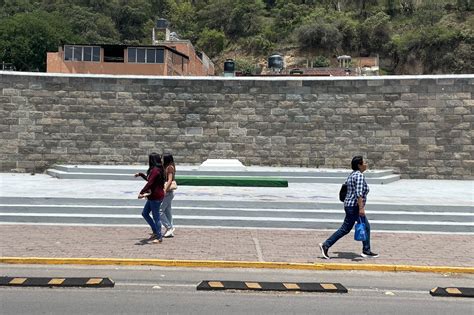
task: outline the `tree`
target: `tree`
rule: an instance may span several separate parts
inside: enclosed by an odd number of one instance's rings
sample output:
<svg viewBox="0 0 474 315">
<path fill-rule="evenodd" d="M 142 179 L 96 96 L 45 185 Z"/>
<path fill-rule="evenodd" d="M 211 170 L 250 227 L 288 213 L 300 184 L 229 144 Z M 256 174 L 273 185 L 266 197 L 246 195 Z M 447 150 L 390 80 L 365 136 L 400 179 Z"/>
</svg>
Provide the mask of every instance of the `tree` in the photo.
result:
<svg viewBox="0 0 474 315">
<path fill-rule="evenodd" d="M 30 12 L 34 10 L 34 5 L 33 1 L 27 0 L 4 0 L 2 4 L 1 2 L 0 9 L 1 7 L 0 13 L 0 17 L 4 16 L 2 17 L 12 16 L 18 13 L 21 13 Z"/>
<path fill-rule="evenodd" d="M 140 42 L 151 36 L 145 30 L 144 26 L 149 20 L 149 16 L 144 12 L 149 12 L 151 6 L 145 1 L 143 1 L 142 6 L 135 3 L 130 3 L 120 6 L 114 16 L 114 21 L 118 30 L 121 35 L 121 39 L 123 43 Z"/>
<path fill-rule="evenodd" d="M 102 14 L 94 12 L 92 9 L 75 5 L 61 5 L 55 9 L 55 12 L 64 16 L 68 16 L 68 21 L 74 31 L 80 38 L 83 43 L 118 43 L 120 40 L 120 33 L 116 30 L 115 25 L 111 18 Z"/>
<path fill-rule="evenodd" d="M 226 40 L 225 35 L 222 31 L 212 29 L 212 30 L 205 28 L 201 33 L 197 42 L 197 46 L 206 53 L 209 57 L 215 57 L 224 50 Z"/>
<path fill-rule="evenodd" d="M 360 31 L 361 49 L 364 49 L 368 54 L 373 53 L 378 53 L 387 52 L 389 48 L 391 41 L 391 28 L 390 17 L 383 12 L 380 12 L 375 15 L 366 19 L 363 23 L 360 24 Z"/>
<path fill-rule="evenodd" d="M 308 10 L 306 6 L 298 5 L 294 3 L 290 2 L 283 1 L 279 0 L 277 6 L 274 10 L 275 14 L 274 25 L 278 34 L 279 35 L 275 37 L 280 40 L 284 40 L 295 28 L 295 27 L 301 23 L 303 17 L 308 14 Z"/>
<path fill-rule="evenodd" d="M 395 1 L 397 0 L 386 0 L 387 4 L 386 3 L 387 8 L 386 10 L 387 14 L 391 16 L 391 17 L 395 16 L 396 10 L 396 5 Z"/>
<path fill-rule="evenodd" d="M 443 4 L 438 1 L 440 0 L 425 0 L 422 6 L 418 7 L 414 14 L 414 17 L 417 21 L 419 25 L 424 25 L 428 23 L 432 26 L 436 24 L 441 18 L 445 14 L 445 10 Z"/>
<path fill-rule="evenodd" d="M 315 21 L 314 23 L 308 24 L 303 25 L 296 30 L 296 35 L 298 42 L 302 47 L 307 48 L 319 48 L 324 49 L 327 51 L 333 51 L 339 47 L 342 37 L 342 35 L 335 25 L 327 22 L 321 21 Z"/>
<path fill-rule="evenodd" d="M 195 9 L 192 4 L 190 0 L 181 1 L 171 0 L 167 0 L 167 17 L 171 25 L 172 29 L 176 31 L 184 38 L 189 39 L 193 41 L 197 39 L 199 33 L 197 25 L 197 19 Z"/>
<path fill-rule="evenodd" d="M 30 13 L 22 13 L 16 14 L 12 17 L 0 20 L 0 60 L 13 63 L 17 70 L 28 71 L 46 71 L 46 52 L 51 51 L 57 51 L 58 46 L 65 42 L 74 42 L 77 38 L 73 33 L 69 24 L 62 16 L 56 13 L 49 13 L 42 11 L 37 11 Z"/>
<path fill-rule="evenodd" d="M 251 36 L 257 34 L 261 28 L 261 21 L 264 11 L 265 6 L 262 0 L 249 1 L 245 0 L 210 0 L 208 4 L 198 13 L 199 26 L 203 28 L 206 27 L 221 30 L 225 33 L 228 38 L 235 39 L 241 37 Z"/>
</svg>

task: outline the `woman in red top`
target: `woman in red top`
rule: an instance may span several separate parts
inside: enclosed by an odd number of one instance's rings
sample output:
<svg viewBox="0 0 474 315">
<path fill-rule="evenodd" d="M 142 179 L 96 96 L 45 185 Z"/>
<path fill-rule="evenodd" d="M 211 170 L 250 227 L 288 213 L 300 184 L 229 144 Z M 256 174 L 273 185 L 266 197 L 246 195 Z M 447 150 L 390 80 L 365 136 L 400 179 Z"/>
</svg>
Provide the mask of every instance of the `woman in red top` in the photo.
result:
<svg viewBox="0 0 474 315">
<path fill-rule="evenodd" d="M 134 177 L 140 176 L 148 182 L 146 184 L 140 192 L 138 196 L 139 199 L 147 198 L 142 214 L 144 218 L 150 226 L 153 232 L 152 237 L 153 243 L 161 243 L 162 239 L 160 215 L 159 211 L 161 203 L 164 197 L 164 172 L 160 155 L 156 153 L 151 153 L 149 156 L 149 166 L 146 177 L 143 173 L 136 173 Z M 149 216 L 151 211 L 153 218 Z"/>
</svg>

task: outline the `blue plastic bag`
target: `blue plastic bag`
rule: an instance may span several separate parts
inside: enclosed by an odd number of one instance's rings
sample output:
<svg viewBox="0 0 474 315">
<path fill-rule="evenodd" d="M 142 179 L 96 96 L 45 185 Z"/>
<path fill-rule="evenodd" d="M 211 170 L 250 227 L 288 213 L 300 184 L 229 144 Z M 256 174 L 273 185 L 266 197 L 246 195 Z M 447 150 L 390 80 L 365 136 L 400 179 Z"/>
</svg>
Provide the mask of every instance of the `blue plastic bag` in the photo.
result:
<svg viewBox="0 0 474 315">
<path fill-rule="evenodd" d="M 359 217 L 359 221 L 355 226 L 355 230 L 354 239 L 357 241 L 366 241 L 367 237 L 367 233 L 365 221 L 365 217 Z"/>
</svg>

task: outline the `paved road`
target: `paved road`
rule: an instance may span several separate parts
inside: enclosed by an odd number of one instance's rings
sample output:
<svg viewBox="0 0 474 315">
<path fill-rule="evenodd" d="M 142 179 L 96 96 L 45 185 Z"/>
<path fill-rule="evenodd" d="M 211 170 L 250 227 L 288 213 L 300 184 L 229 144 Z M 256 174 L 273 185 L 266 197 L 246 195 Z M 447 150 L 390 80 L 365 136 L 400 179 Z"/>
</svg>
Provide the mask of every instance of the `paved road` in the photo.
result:
<svg viewBox="0 0 474 315">
<path fill-rule="evenodd" d="M 173 205 L 174 218 L 176 226 L 213 227 L 297 228 L 314 229 L 336 229 L 341 223 L 344 217 L 341 202 L 283 202 L 273 201 L 199 200 L 180 200 L 178 195 Z M 128 200 L 77 198 L 34 198 L 0 197 L 0 223 L 43 223 L 86 225 L 98 224 L 105 225 L 145 225 L 140 214 L 144 201 Z M 367 210 L 373 231 L 398 231 L 474 233 L 474 213 L 470 206 L 449 206 L 392 204 L 369 204 Z"/>
<path fill-rule="evenodd" d="M 43 266 L 0 266 L 2 274 L 15 276 L 96 277 L 110 277 L 117 283 L 114 289 L 0 288 L 0 298 L 3 314 L 36 314 L 40 313 L 57 314 L 233 314 L 336 314 L 448 314 L 471 314 L 474 310 L 474 301 L 470 299 L 430 297 L 429 290 L 437 286 L 472 286 L 474 282 L 473 275 L 451 275 L 396 273 L 344 272 L 324 272 L 253 270 L 191 269 L 140 267 L 83 267 Z M 196 285 L 203 280 L 272 281 L 299 282 L 340 282 L 349 289 L 349 294 L 283 293 L 221 292 L 210 292 L 196 291 Z"/>
</svg>

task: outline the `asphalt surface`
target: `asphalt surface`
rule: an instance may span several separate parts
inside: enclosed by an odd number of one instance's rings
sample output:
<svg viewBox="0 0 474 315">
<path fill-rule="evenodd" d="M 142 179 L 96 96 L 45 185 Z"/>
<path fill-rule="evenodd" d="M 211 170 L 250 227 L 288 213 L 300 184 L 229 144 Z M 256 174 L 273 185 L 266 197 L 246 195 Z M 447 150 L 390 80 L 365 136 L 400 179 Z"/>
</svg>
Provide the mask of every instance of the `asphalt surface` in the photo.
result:
<svg viewBox="0 0 474 315">
<path fill-rule="evenodd" d="M 2 273 L 14 276 L 97 277 L 110 277 L 117 283 L 112 289 L 45 288 L 0 288 L 0 298 L 3 314 L 63 314 L 67 313 L 80 314 L 233 314 L 332 314 L 350 313 L 355 314 L 471 314 L 474 309 L 474 303 L 472 299 L 459 298 L 431 297 L 428 291 L 435 287 L 472 285 L 474 279 L 472 275 L 445 275 L 402 273 L 340 272 L 335 271 L 327 272 L 251 270 L 192 269 L 141 267 L 107 267 L 71 266 L 67 267 L 51 266 L 46 267 L 24 266 L 1 266 Z M 275 292 L 229 291 L 214 292 L 196 291 L 196 285 L 203 280 L 230 280 L 304 282 L 334 282 L 343 284 L 348 290 L 347 294 Z"/>
</svg>

